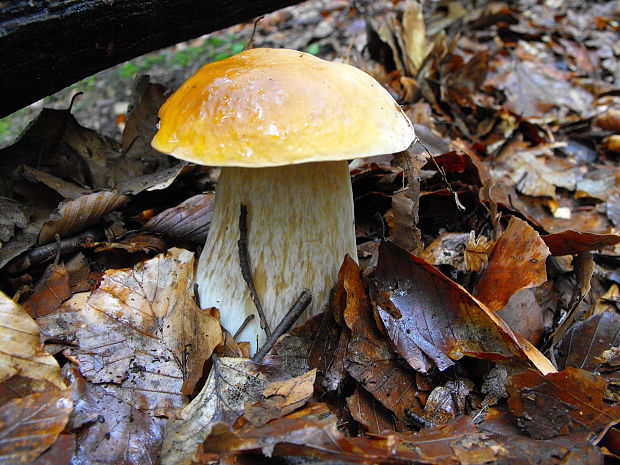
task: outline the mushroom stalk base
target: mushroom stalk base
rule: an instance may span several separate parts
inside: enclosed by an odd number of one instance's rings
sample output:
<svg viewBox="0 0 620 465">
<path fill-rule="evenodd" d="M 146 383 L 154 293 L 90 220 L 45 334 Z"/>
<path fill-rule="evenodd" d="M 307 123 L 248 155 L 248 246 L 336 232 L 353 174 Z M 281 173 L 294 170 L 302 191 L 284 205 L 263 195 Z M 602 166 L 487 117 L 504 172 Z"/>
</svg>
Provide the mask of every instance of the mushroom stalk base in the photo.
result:
<svg viewBox="0 0 620 465">
<path fill-rule="evenodd" d="M 215 210 L 205 247 L 199 261 L 197 274 L 200 302 L 203 308 L 216 307 L 220 310 L 222 326 L 234 334 L 249 314 L 257 313 L 248 288 L 241 274 L 238 251 L 240 203 L 247 205 L 248 250 L 253 279 L 270 327 L 275 328 L 305 288 L 312 292 L 312 303 L 300 318 L 300 322 L 321 311 L 329 299 L 330 290 L 336 283 L 338 271 L 346 253 L 357 261 L 354 224 L 353 201 L 347 161 L 331 161 L 267 168 L 222 168 L 216 193 Z M 240 334 L 239 341 L 249 341 L 252 355 L 266 340 L 257 315 Z"/>
</svg>

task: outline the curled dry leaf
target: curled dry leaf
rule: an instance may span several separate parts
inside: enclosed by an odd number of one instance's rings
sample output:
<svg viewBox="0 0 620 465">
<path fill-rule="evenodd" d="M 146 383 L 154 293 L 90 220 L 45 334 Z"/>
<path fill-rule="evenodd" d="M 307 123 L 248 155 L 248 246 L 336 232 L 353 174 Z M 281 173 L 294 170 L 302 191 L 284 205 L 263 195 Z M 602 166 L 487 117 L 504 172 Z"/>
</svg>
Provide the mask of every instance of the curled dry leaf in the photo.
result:
<svg viewBox="0 0 620 465">
<path fill-rule="evenodd" d="M 310 398 L 314 391 L 314 382 L 317 374 L 317 370 L 313 369 L 301 376 L 283 381 L 278 381 L 270 383 L 265 389 L 263 393 L 264 398 L 254 405 L 246 404 L 245 409 L 244 418 L 254 426 L 261 426 L 274 419 L 279 418 L 295 410 L 305 404 Z"/>
<path fill-rule="evenodd" d="M 501 319 L 479 302 L 460 286 L 452 281 L 426 262 L 413 256 L 394 244 L 386 242 L 380 245 L 379 257 L 372 290 L 372 297 L 380 317 L 390 338 L 401 354 L 414 369 L 427 373 L 430 367 L 427 359 L 432 360 L 440 370 L 444 370 L 465 355 L 494 360 L 515 357 L 527 357 L 537 368 L 546 373 L 555 371 L 553 365 L 530 344 L 509 328 Z"/>
<path fill-rule="evenodd" d="M 548 248 L 535 230 L 524 221 L 512 216 L 508 226 L 493 248 L 488 266 L 483 270 L 478 281 L 474 295 L 491 310 L 496 311 L 505 306 L 512 295 L 520 289 L 535 287 L 541 285 L 547 281 L 546 266 L 546 259 L 549 254 Z"/>
<path fill-rule="evenodd" d="M 214 424 L 219 421 L 232 424 L 243 412 L 245 402 L 255 402 L 261 399 L 264 390 L 270 382 L 283 379 L 281 366 L 264 364 L 260 365 L 243 358 L 220 358 L 214 357 L 211 371 L 203 389 L 181 412 L 178 418 L 169 420 L 165 432 L 160 461 L 164 465 L 189 465 L 195 457 L 199 445 L 209 435 Z"/>
<path fill-rule="evenodd" d="M 213 201 L 215 197 L 215 193 L 208 193 L 194 196 L 186 200 L 175 207 L 165 210 L 154 217 L 144 224 L 144 228 L 153 231 L 165 234 L 171 237 L 188 240 L 203 244 L 205 242 L 210 225 L 213 212 Z"/>
<path fill-rule="evenodd" d="M 517 416 L 520 426 L 536 439 L 545 439 L 590 430 L 600 433 L 620 421 L 620 405 L 608 396 L 607 390 L 608 382 L 601 377 L 580 369 L 570 367 L 560 372 L 543 375 L 536 371 L 530 370 L 510 377 L 508 381 L 509 406 L 513 414 Z"/>
<path fill-rule="evenodd" d="M 91 194 L 84 195 L 74 200 L 65 201 L 60 204 L 57 212 L 50 215 L 50 219 L 42 228 L 38 239 L 39 244 L 45 244 L 54 240 L 56 233 L 62 238 L 78 232 L 87 226 L 97 221 L 105 214 L 118 208 L 129 200 L 127 196 L 111 192 L 99 192 Z"/>
<path fill-rule="evenodd" d="M 173 248 L 166 253 L 139 264 L 130 270 L 111 270 L 106 272 L 98 288 L 92 292 L 80 314 L 83 326 L 78 330 L 80 371 L 90 381 L 96 383 L 115 383 L 119 386 L 110 386 L 116 396 L 137 408 L 155 415 L 172 416 L 186 404 L 185 394 L 191 394 L 202 373 L 204 363 L 221 340 L 221 329 L 217 320 L 197 307 L 193 298 L 193 281 L 194 261 L 192 252 Z"/>
<path fill-rule="evenodd" d="M 67 424 L 73 405 L 70 390 L 55 390 L 50 392 L 32 394 L 26 397 L 14 399 L 0 407 L 0 463 L 6 464 L 33 463 L 37 457 L 54 443 Z"/>
<path fill-rule="evenodd" d="M 480 271 L 484 266 L 488 264 L 489 259 L 489 255 L 493 249 L 496 241 L 489 241 L 486 236 L 482 235 L 477 238 L 476 239 L 474 231 L 471 231 L 467 239 L 467 242 L 465 246 L 464 257 L 464 263 L 466 271 Z"/>
<path fill-rule="evenodd" d="M 415 372 L 402 364 L 386 339 L 377 328 L 367 290 L 362 280 L 359 266 L 347 255 L 339 273 L 336 294 L 342 294 L 344 289 L 344 301 L 339 303 L 345 307 L 342 312 L 345 323 L 352 333 L 344 359 L 344 369 L 381 403 L 395 414 L 398 419 L 404 422 L 411 422 L 411 412 L 418 415 L 422 413 L 422 402 L 418 394 Z M 337 314 L 340 309 L 334 308 Z"/>
<path fill-rule="evenodd" d="M 542 238 L 550 249 L 551 255 L 557 256 L 574 254 L 585 251 L 590 251 L 600 249 L 620 243 L 620 235 L 614 234 L 597 234 L 585 232 L 580 232 L 571 230 L 567 230 L 563 232 L 542 236 Z"/>
<path fill-rule="evenodd" d="M 40 341 L 40 331 L 35 321 L 18 305 L 4 294 L 0 292 L 0 348 L 0 382 L 14 375 L 18 375 L 36 380 L 46 380 L 61 388 L 65 388 L 58 364 L 53 356 L 44 351 Z"/>
</svg>

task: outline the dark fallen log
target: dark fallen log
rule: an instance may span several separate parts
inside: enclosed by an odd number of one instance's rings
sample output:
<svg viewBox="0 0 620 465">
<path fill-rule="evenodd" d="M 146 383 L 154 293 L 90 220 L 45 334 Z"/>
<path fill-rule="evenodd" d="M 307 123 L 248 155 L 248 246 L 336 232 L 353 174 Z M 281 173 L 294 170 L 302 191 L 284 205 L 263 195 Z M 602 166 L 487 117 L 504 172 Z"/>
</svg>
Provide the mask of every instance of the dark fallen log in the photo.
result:
<svg viewBox="0 0 620 465">
<path fill-rule="evenodd" d="M 2 94 L 0 101 L 0 118 L 97 72 L 145 53 L 246 21 L 279 8 L 301 2 L 298 0 L 41 0 L 0 1 L 0 54 L 2 61 L 0 72 L 0 87 Z"/>
</svg>

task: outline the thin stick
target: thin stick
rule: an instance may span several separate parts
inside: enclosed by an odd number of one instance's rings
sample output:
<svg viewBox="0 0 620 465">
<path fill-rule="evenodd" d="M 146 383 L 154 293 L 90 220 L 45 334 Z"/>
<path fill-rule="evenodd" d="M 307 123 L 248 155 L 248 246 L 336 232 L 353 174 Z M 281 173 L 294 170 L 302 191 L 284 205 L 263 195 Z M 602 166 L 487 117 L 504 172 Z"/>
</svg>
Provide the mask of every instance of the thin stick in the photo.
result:
<svg viewBox="0 0 620 465">
<path fill-rule="evenodd" d="M 239 229 L 240 237 L 238 241 L 238 246 L 239 258 L 242 275 L 250 291 L 251 297 L 255 305 L 259 315 L 261 328 L 262 328 L 268 338 L 272 335 L 258 295 L 256 290 L 251 271 L 251 267 L 249 257 L 247 239 L 247 207 L 242 202 L 240 206 Z"/>
<path fill-rule="evenodd" d="M 269 352 L 280 336 L 286 333 L 290 329 L 312 300 L 312 295 L 309 290 L 305 289 L 292 307 L 283 318 L 275 329 L 272 335 L 268 337 L 265 343 L 252 359 L 255 363 L 260 363 L 268 352 Z"/>
<path fill-rule="evenodd" d="M 248 315 L 243 322 L 239 328 L 238 328 L 233 337 L 233 338 L 236 342 L 238 338 L 249 323 L 251 321 L 255 318 L 255 314 L 251 313 L 253 314 Z"/>
</svg>

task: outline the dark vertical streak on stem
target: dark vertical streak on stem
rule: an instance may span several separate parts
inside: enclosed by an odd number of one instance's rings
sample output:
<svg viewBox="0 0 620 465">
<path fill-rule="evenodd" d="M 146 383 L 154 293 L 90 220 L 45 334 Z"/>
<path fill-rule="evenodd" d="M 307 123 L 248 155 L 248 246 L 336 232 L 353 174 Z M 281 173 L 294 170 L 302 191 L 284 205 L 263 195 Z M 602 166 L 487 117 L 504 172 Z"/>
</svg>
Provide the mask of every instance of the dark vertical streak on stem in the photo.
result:
<svg viewBox="0 0 620 465">
<path fill-rule="evenodd" d="M 247 207 L 242 202 L 240 206 L 239 227 L 239 236 L 238 244 L 239 258 L 242 275 L 250 291 L 251 297 L 255 305 L 259 315 L 261 328 L 263 329 L 268 339 L 271 335 L 271 331 L 267 322 L 258 294 L 256 290 L 251 271 L 251 267 L 249 258 L 247 238 Z"/>
</svg>

